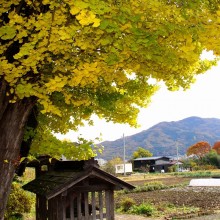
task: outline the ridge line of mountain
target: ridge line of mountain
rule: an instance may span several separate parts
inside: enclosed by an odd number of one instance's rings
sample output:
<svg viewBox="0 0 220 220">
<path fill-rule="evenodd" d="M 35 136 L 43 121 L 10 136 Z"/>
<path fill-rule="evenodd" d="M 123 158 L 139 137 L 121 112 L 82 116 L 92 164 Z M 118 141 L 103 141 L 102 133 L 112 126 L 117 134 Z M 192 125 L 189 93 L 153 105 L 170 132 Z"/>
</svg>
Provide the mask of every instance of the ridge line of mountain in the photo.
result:
<svg viewBox="0 0 220 220">
<path fill-rule="evenodd" d="M 202 118 L 193 116 L 177 121 L 161 122 L 153 126 L 148 129 L 132 135 L 125 137 L 126 159 L 130 159 L 134 151 L 139 147 L 145 148 L 146 149 L 153 153 L 154 156 L 173 156 L 177 154 L 177 146 L 180 155 L 185 155 L 188 147 L 200 141 L 207 141 L 211 145 L 220 140 L 220 119 L 216 118 Z M 122 138 L 112 141 L 106 141 L 99 143 L 104 146 L 104 150 L 102 155 L 99 155 L 101 158 L 109 160 L 115 157 L 123 155 L 124 146 L 123 139 Z"/>
</svg>

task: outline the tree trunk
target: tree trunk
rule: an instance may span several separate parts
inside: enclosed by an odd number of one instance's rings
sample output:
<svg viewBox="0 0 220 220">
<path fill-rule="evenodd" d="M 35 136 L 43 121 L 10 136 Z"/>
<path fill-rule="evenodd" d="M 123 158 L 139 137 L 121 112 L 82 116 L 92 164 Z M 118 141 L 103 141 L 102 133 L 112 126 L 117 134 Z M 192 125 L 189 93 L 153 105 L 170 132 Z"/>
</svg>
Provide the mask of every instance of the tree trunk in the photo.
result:
<svg viewBox="0 0 220 220">
<path fill-rule="evenodd" d="M 0 220 L 4 220 L 4 213 L 6 206 L 11 187 L 11 185 L 16 167 L 19 163 L 19 158 L 20 146 L 23 139 L 25 125 L 27 121 L 29 114 L 35 103 L 34 99 L 31 98 L 20 100 L 13 104 L 12 103 L 8 103 L 8 99 L 5 93 L 6 89 L 3 88 L 3 82 L 0 86 L 0 120 Z"/>
</svg>

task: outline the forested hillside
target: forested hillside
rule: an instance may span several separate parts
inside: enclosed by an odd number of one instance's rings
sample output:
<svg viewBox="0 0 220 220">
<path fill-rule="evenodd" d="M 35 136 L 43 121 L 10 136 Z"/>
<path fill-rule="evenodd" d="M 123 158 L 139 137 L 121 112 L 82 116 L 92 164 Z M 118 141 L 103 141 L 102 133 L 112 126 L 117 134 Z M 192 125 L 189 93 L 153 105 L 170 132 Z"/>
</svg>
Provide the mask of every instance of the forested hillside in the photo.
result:
<svg viewBox="0 0 220 220">
<path fill-rule="evenodd" d="M 179 154 L 184 155 L 188 147 L 200 141 L 206 141 L 212 145 L 217 141 L 220 140 L 220 119 L 212 118 L 208 118 L 190 117 L 179 121 L 165 122 L 159 123 L 152 127 L 139 133 L 129 136 L 125 137 L 126 155 L 126 159 L 130 159 L 132 154 L 138 147 L 142 147 L 151 151 L 154 156 L 172 156 L 177 154 L 177 145 L 178 147 Z M 102 155 L 101 156 L 102 158 L 109 159 L 116 156 L 123 156 L 123 138 L 113 141 L 107 141 L 100 143 L 105 147 Z"/>
</svg>

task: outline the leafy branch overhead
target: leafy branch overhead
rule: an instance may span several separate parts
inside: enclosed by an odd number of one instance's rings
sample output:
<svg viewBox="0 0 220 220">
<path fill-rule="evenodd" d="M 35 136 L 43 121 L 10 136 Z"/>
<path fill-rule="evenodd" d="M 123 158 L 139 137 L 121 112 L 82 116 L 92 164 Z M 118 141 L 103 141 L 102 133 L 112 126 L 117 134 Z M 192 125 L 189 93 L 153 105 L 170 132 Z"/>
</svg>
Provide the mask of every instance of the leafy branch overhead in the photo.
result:
<svg viewBox="0 0 220 220">
<path fill-rule="evenodd" d="M 73 1 L 69 0 L 61 1 L 53 0 L 33 1 L 29 0 L 21 1 L 10 0 L 1 2 L 0 13 L 1 19 L 0 36 L 1 42 L 0 71 L 0 78 L 7 83 L 7 95 L 12 103 L 25 98 L 36 97 L 42 113 L 45 114 L 50 123 L 48 125 L 56 131 L 65 132 L 69 129 L 75 129 L 85 120 L 89 120 L 92 113 L 119 123 L 124 122 L 136 126 L 136 117 L 138 113 L 138 107 L 144 107 L 148 105 L 151 97 L 158 88 L 149 83 L 149 79 L 163 80 L 171 90 L 181 87 L 185 89 L 194 81 L 194 76 L 207 70 L 215 62 L 201 61 L 200 56 L 203 50 L 213 50 L 215 55 L 220 55 L 219 31 L 220 13 L 219 5 L 213 1 L 196 1 L 189 3 L 182 1 L 165 1 L 161 0 L 139 1 L 102 1 L 98 0 L 84 1 L 79 0 Z"/>
</svg>

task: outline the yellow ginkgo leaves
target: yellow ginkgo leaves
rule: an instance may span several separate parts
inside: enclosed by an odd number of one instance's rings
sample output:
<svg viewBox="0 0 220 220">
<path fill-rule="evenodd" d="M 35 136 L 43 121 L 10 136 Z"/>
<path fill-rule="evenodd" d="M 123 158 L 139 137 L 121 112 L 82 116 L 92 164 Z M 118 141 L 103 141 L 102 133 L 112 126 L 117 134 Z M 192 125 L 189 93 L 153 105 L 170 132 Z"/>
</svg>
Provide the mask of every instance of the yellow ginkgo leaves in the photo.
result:
<svg viewBox="0 0 220 220">
<path fill-rule="evenodd" d="M 56 77 L 52 79 L 51 78 L 49 82 L 45 84 L 46 87 L 48 92 L 53 93 L 51 92 L 57 91 L 61 91 L 64 86 L 66 85 L 67 81 L 67 77 L 63 76 L 54 76 Z"/>
<path fill-rule="evenodd" d="M 74 15 L 77 14 L 76 18 L 82 26 L 86 26 L 92 24 L 93 27 L 98 27 L 100 24 L 100 18 L 99 20 L 93 12 L 86 9 L 84 9 L 80 11 L 80 9 L 76 7 L 73 7 L 70 11 L 70 13 Z"/>
<path fill-rule="evenodd" d="M 136 106 L 142 107 L 154 92 L 146 81 L 149 77 L 164 81 L 170 88 L 187 87 L 193 80 L 194 75 L 205 70 L 208 65 L 199 59 L 203 49 L 213 50 L 214 54 L 220 54 L 219 39 L 219 3 L 216 3 L 216 11 L 210 11 L 208 6 L 195 1 L 192 8 L 190 4 L 186 7 L 178 6 L 175 1 L 156 0 L 140 1 L 68 0 L 62 1 L 50 0 L 35 1 L 25 0 L 24 8 L 20 11 L 16 8 L 22 1 L 13 1 L 5 2 L 0 10 L 0 19 L 3 26 L 0 29 L 0 39 L 1 43 L 0 54 L 0 76 L 8 83 L 10 96 L 13 100 L 17 99 L 35 97 L 41 105 L 43 113 L 60 114 L 67 121 L 73 111 L 77 111 L 74 117 L 74 122 L 77 126 L 77 116 L 82 114 L 87 116 L 93 113 L 97 113 L 115 121 L 125 121 L 132 124 L 136 115 L 128 110 Z M 135 72 L 135 77 L 131 76 Z M 66 111 L 62 111 L 65 106 Z"/>
<path fill-rule="evenodd" d="M 75 6 L 70 9 L 70 13 L 73 15 L 77 15 L 81 10 L 79 7 Z"/>
<path fill-rule="evenodd" d="M 90 84 L 91 84 L 95 87 L 98 86 L 98 77 L 101 75 L 102 65 L 103 64 L 99 63 L 99 64 L 96 62 L 92 63 L 86 63 L 79 67 L 73 71 L 71 79 L 67 83 L 71 86 L 77 86 L 84 87 Z"/>
</svg>

